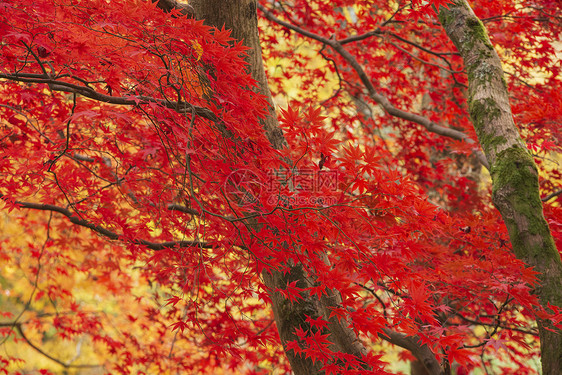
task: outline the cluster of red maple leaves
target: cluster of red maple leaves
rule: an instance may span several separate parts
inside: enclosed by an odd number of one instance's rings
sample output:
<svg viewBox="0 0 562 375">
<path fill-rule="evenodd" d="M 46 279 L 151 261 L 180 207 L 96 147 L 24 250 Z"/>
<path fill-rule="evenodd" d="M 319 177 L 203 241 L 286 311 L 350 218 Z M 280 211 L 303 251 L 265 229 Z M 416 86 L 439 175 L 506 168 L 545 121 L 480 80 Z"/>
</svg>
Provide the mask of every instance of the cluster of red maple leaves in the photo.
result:
<svg viewBox="0 0 562 375">
<path fill-rule="evenodd" d="M 363 360 L 331 350 L 325 319 L 310 317 L 312 329 L 296 331 L 299 340 L 286 348 L 324 363 L 327 373 L 383 371 L 386 365 L 376 344 L 384 328 L 413 336 L 463 371 L 490 366 L 499 352 L 523 373 L 532 369 L 529 359 L 538 354 L 535 317 L 548 318 L 532 293 L 536 273 L 512 255 L 506 230 L 489 199 L 489 188 L 475 154 L 479 144 L 450 139 L 379 111 L 366 92 L 357 67 L 316 39 L 264 18 L 263 43 L 266 62 L 279 62 L 270 74 L 273 95 L 286 96 L 284 81 L 297 77 L 299 91 L 278 114 L 289 147 L 273 150 L 259 123 L 269 113 L 266 98 L 254 92 L 255 81 L 244 70 L 246 48 L 226 30 L 215 29 L 175 12 L 165 14 L 149 1 L 62 1 L 0 2 L 0 196 L 9 218 L 35 237 L 18 242 L 12 237 L 0 249 L 1 263 L 21 269 L 33 291 L 29 303 L 20 305 L 31 315 L 23 322 L 15 312 L 6 313 L 0 328 L 4 341 L 23 336 L 27 325 L 34 325 L 44 335 L 52 326 L 65 341 L 84 336 L 105 355 L 100 364 L 111 373 L 236 370 L 255 374 L 266 368 L 288 369 L 268 307 L 269 295 L 259 280 L 262 273 L 300 263 L 316 282 L 304 291 L 294 283 L 279 291 L 292 303 L 298 303 L 305 293 L 320 296 L 337 289 L 343 300 L 331 315 L 346 319 L 371 351 Z M 263 4 L 270 16 L 283 18 L 316 35 L 341 41 L 378 91 L 398 107 L 460 131 L 475 141 L 463 97 L 467 83 L 461 61 L 429 7 L 382 1 L 297 1 L 289 9 Z M 554 60 L 553 35 L 559 35 L 560 7 L 546 0 L 524 7 L 507 0 L 474 5 L 503 54 L 516 119 L 545 176 L 542 186 L 545 198 L 560 188 L 560 170 L 549 166 L 549 156 L 560 151 L 560 63 Z M 111 313 L 126 321 L 117 327 L 92 303 L 81 302 L 76 286 L 63 280 L 84 278 L 106 292 L 116 306 Z M 559 198 L 545 199 L 545 213 L 561 249 Z M 327 98 L 318 99 L 318 87 L 333 91 Z M 0 355 L 5 366 L 17 359 Z M 150 293 L 137 295 L 141 283 Z"/>
</svg>

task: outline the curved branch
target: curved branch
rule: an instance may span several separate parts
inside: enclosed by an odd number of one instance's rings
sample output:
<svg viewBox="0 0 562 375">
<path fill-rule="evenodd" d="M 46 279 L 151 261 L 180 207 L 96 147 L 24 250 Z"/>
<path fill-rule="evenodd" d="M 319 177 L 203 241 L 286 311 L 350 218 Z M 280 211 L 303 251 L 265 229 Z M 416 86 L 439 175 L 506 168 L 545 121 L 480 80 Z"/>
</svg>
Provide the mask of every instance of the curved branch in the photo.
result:
<svg viewBox="0 0 562 375">
<path fill-rule="evenodd" d="M 26 343 L 32 348 L 38 352 L 42 355 L 54 362 L 66 368 L 83 368 L 81 369 L 90 368 L 100 368 L 104 366 L 100 365 L 95 365 L 83 364 L 75 365 L 68 363 L 62 361 L 50 355 L 34 344 L 28 339 L 21 328 L 21 324 L 17 323 L 14 327 L 19 334 Z"/>
<path fill-rule="evenodd" d="M 71 211 L 62 207 L 49 204 L 43 204 L 30 202 L 14 201 L 15 205 L 21 208 L 55 212 L 59 213 L 67 217 L 71 223 L 87 228 L 108 238 L 111 240 L 124 240 L 123 236 L 105 228 L 87 221 L 78 217 Z M 212 245 L 206 242 L 196 241 L 169 241 L 158 243 L 142 239 L 134 239 L 130 241 L 135 244 L 145 246 L 149 249 L 157 251 L 167 249 L 179 247 L 180 248 L 196 247 L 205 248 L 212 248 Z M 4 199 L 4 195 L 0 194 L 0 199 Z"/>
<path fill-rule="evenodd" d="M 444 59 L 443 55 L 444 56 L 451 55 L 459 55 L 459 53 L 457 52 L 436 52 L 424 47 L 421 45 L 404 38 L 396 34 L 391 32 L 387 32 L 386 34 L 391 36 L 403 42 L 413 46 L 416 48 L 440 58 Z"/>
<path fill-rule="evenodd" d="M 196 216 L 197 216 L 201 215 L 195 210 L 191 208 L 178 204 L 169 204 L 167 207 L 168 210 L 173 211 L 177 211 L 185 213 Z"/>
<path fill-rule="evenodd" d="M 408 350 L 424 365 L 429 374 L 434 375 L 444 375 L 444 370 L 434 354 L 427 345 L 420 344 L 419 339 L 415 337 L 410 336 L 384 328 L 383 333 L 379 333 L 379 337 L 393 344 Z"/>
<path fill-rule="evenodd" d="M 135 106 L 145 103 L 155 103 L 164 107 L 172 109 L 179 113 L 185 113 L 190 112 L 197 116 L 202 117 L 215 122 L 219 121 L 215 114 L 211 110 L 184 102 L 169 101 L 152 97 L 140 95 L 133 95 L 126 97 L 117 97 L 100 93 L 89 87 L 82 86 L 59 80 L 48 77 L 42 74 L 5 74 L 1 73 L 0 78 L 8 80 L 27 83 L 48 84 L 51 90 L 75 93 L 94 100 L 111 104 Z"/>
<path fill-rule="evenodd" d="M 381 28 L 376 28 L 378 29 L 374 30 L 358 35 L 353 35 L 339 41 L 342 45 L 359 41 L 369 38 L 376 35 L 380 35 L 384 33 L 379 29 Z"/>
<path fill-rule="evenodd" d="M 548 195 L 540 199 L 544 202 L 545 202 L 551 199 L 556 197 L 561 194 L 562 194 L 562 189 L 559 190 Z"/>
<path fill-rule="evenodd" d="M 420 115 L 402 110 L 396 107 L 384 96 L 377 92 L 370 79 L 363 68 L 351 53 L 344 48 L 341 42 L 333 38 L 328 39 L 281 20 L 276 17 L 263 6 L 258 3 L 258 8 L 262 11 L 267 19 L 291 30 L 329 46 L 343 58 L 355 71 L 368 92 L 370 98 L 380 105 L 385 111 L 392 116 L 399 118 L 421 125 L 431 132 L 440 135 L 459 141 L 465 141 L 472 144 L 477 143 L 465 133 L 454 129 L 439 125 L 427 118 Z M 480 163 L 489 170 L 489 164 L 484 154 L 480 151 L 473 152 Z"/>
</svg>

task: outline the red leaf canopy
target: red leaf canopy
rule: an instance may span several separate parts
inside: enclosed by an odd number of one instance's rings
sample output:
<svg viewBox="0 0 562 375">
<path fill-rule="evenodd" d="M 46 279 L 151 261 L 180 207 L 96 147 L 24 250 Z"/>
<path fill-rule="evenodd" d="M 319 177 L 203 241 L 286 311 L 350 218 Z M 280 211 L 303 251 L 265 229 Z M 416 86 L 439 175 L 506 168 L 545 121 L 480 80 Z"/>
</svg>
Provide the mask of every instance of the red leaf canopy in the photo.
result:
<svg viewBox="0 0 562 375">
<path fill-rule="evenodd" d="M 258 373 L 263 368 L 287 369 L 259 274 L 300 262 L 316 281 L 311 289 L 289 283 L 281 293 L 293 304 L 307 293 L 319 296 L 338 289 L 343 301 L 331 315 L 348 322 L 364 341 L 376 343 L 386 328 L 417 337 L 439 356 L 464 368 L 485 367 L 497 352 L 506 351 L 521 371 L 527 371 L 538 347 L 532 319 L 541 311 L 531 289 L 536 275 L 511 254 L 505 229 L 488 199 L 487 185 L 481 179 L 474 133 L 467 116 L 464 97 L 467 82 L 462 63 L 436 21 L 432 7 L 446 2 L 434 1 L 412 8 L 388 2 L 294 1 L 290 9 L 265 7 L 262 37 L 266 62 L 278 61 L 283 73 L 271 72 L 272 93 L 290 99 L 278 116 L 289 146 L 280 152 L 271 147 L 260 124 L 268 113 L 266 98 L 252 90 L 257 85 L 246 71 L 246 48 L 225 30 L 217 30 L 174 12 L 175 18 L 146 1 L 0 1 L 0 193 L 5 209 L 24 232 L 38 235 L 4 239 L 0 260 L 24 273 L 35 299 L 24 307 L 29 320 L 17 320 L 1 333 L 23 335 L 29 324 L 54 327 L 59 336 L 72 340 L 84 335 L 103 358 L 98 365 L 113 373 L 216 372 L 218 368 Z M 547 172 L 546 156 L 560 148 L 559 62 L 554 62 L 552 36 L 561 31 L 554 21 L 561 8 L 546 1 L 533 8 L 504 1 L 474 5 L 490 31 L 492 42 L 502 46 L 516 119 Z M 286 347 L 322 363 L 327 373 L 361 373 L 366 362 L 374 373 L 383 373 L 386 365 L 374 344 L 362 362 L 331 351 L 324 320 L 310 317 L 311 329 L 297 331 L 299 339 Z M 454 140 L 427 131 L 423 126 L 378 112 L 358 68 L 311 36 L 293 31 L 274 19 L 296 24 L 316 35 L 339 41 L 362 67 L 373 88 L 396 106 L 466 135 Z M 77 286 L 67 280 L 84 280 L 115 306 L 109 310 L 83 300 Z M 553 170 L 543 185 L 545 196 L 560 189 L 560 173 Z M 550 204 L 544 209 L 553 227 L 561 223 L 559 205 Z M 291 97 L 283 82 L 297 76 L 299 93 Z M 544 76 L 538 83 L 528 69 L 537 65 Z M 317 89 L 332 90 L 326 98 L 318 98 Z M 16 360 L 0 358 L 6 364 Z"/>
</svg>

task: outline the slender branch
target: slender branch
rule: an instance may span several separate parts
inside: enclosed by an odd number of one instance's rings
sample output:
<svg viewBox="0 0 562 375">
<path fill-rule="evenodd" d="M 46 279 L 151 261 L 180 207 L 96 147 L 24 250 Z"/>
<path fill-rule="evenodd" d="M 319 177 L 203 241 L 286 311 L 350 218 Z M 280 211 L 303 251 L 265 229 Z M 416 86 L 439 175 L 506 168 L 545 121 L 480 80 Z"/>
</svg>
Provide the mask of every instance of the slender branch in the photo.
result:
<svg viewBox="0 0 562 375">
<path fill-rule="evenodd" d="M 451 55 L 459 55 L 459 53 L 457 52 L 436 52 L 429 49 L 417 43 L 411 41 L 391 32 L 389 32 L 385 33 L 403 42 L 413 46 L 429 54 L 430 54 L 434 55 L 443 59 L 444 57 L 442 56 Z"/>
<path fill-rule="evenodd" d="M 180 113 L 184 113 L 191 112 L 198 116 L 217 122 L 219 120 L 212 111 L 206 108 L 192 105 L 191 103 L 169 101 L 152 97 L 140 95 L 133 95 L 125 97 L 117 97 L 100 93 L 89 87 L 82 86 L 50 78 L 42 74 L 7 74 L 1 73 L 0 78 L 15 81 L 29 83 L 41 83 L 48 84 L 51 89 L 55 91 L 59 91 L 75 93 L 91 99 L 111 104 L 136 106 L 145 103 L 155 103 L 164 107 L 175 110 Z"/>
<path fill-rule="evenodd" d="M 345 44 L 363 40 L 373 36 L 382 34 L 381 28 L 385 27 L 387 24 L 391 22 L 398 13 L 406 7 L 402 6 L 404 7 L 399 6 L 394 13 L 375 30 L 370 31 L 360 35 L 356 35 L 348 37 L 339 41 L 343 45 Z"/>
<path fill-rule="evenodd" d="M 19 201 L 15 201 L 14 203 L 21 208 L 55 212 L 59 213 L 67 217 L 71 223 L 87 228 L 108 238 L 111 240 L 123 240 L 123 236 L 98 225 L 92 223 L 78 217 L 71 211 L 65 208 L 53 205 Z M 206 242 L 196 241 L 169 241 L 158 243 L 142 239 L 134 239 L 130 242 L 140 245 L 145 246 L 150 249 L 155 251 L 166 249 L 179 247 L 180 248 L 196 247 L 205 248 L 212 248 L 212 245 Z M 0 194 L 0 199 L 4 198 L 4 195 Z"/>
<path fill-rule="evenodd" d="M 343 58 L 355 71 L 368 92 L 369 97 L 381 106 L 389 115 L 399 118 L 421 125 L 429 131 L 439 135 L 445 136 L 455 140 L 468 142 L 472 144 L 476 143 L 471 137 L 460 131 L 447 127 L 439 125 L 427 118 L 420 115 L 402 110 L 394 106 L 388 99 L 388 98 L 377 92 L 370 79 L 363 68 L 352 54 L 343 47 L 342 43 L 333 37 L 329 39 L 308 31 L 284 21 L 276 17 L 263 6 L 258 3 L 258 8 L 263 12 L 265 17 L 271 21 L 305 36 L 329 46 Z M 481 164 L 489 170 L 489 164 L 484 154 L 480 151 L 475 151 L 474 153 Z"/>
<path fill-rule="evenodd" d="M 462 73 L 464 71 L 454 71 L 449 60 L 443 56 L 450 55 L 458 55 L 458 53 L 448 52 L 436 52 L 431 50 L 391 32 L 384 32 L 377 28 L 377 29 L 360 35 L 356 35 L 339 40 L 339 44 L 343 45 L 354 42 L 363 40 L 373 36 L 389 35 L 399 40 L 425 52 L 433 55 L 443 60 L 449 67 L 449 68 L 423 60 L 393 43 L 389 42 L 394 47 L 411 56 L 424 64 L 434 66 L 448 72 L 453 75 L 458 73 Z"/>
<path fill-rule="evenodd" d="M 396 43 L 389 42 L 389 44 L 404 53 L 422 63 L 426 65 L 433 66 L 443 70 L 451 74 L 452 75 L 460 73 L 464 72 L 462 70 L 458 71 L 454 71 L 441 65 L 429 62 L 422 59 L 410 52 L 395 44 Z M 459 84 L 466 88 L 467 88 L 467 86 L 463 84 Z"/>
<path fill-rule="evenodd" d="M 558 196 L 558 195 L 562 194 L 562 189 L 559 190 L 548 195 L 540 199 L 544 202 L 545 202 L 553 198 Z"/>
<path fill-rule="evenodd" d="M 22 329 L 22 325 L 20 323 L 16 323 L 14 326 L 16 330 L 25 342 L 31 347 L 42 355 L 49 359 L 66 368 L 100 368 L 104 366 L 99 365 L 79 364 L 75 365 L 68 363 L 62 361 L 54 357 L 47 353 L 30 341 L 24 333 Z"/>
<path fill-rule="evenodd" d="M 385 318 L 386 319 L 388 319 L 387 308 L 386 304 L 385 303 L 382 299 L 376 292 L 374 289 L 370 288 L 363 284 L 354 282 L 355 285 L 359 286 L 367 291 L 378 300 L 382 307 L 382 311 Z"/>
<path fill-rule="evenodd" d="M 177 211 L 189 214 L 198 216 L 201 215 L 197 211 L 193 209 L 182 205 L 176 204 L 169 204 L 167 207 L 168 210 L 173 211 Z"/>
<path fill-rule="evenodd" d="M 500 322 L 492 324 L 493 323 L 485 323 L 481 321 L 468 318 L 458 312 L 454 312 L 455 315 L 462 319 L 466 322 L 476 325 L 491 327 L 496 327 L 506 330 L 519 332 L 519 333 L 531 335 L 535 337 L 539 337 L 538 329 L 532 330 L 526 330 L 521 328 L 505 325 Z"/>
<path fill-rule="evenodd" d="M 339 41 L 342 45 L 363 40 L 376 35 L 380 35 L 384 33 L 378 28 L 376 30 L 370 31 L 363 34 L 358 35 L 354 35 L 346 38 Z"/>
</svg>

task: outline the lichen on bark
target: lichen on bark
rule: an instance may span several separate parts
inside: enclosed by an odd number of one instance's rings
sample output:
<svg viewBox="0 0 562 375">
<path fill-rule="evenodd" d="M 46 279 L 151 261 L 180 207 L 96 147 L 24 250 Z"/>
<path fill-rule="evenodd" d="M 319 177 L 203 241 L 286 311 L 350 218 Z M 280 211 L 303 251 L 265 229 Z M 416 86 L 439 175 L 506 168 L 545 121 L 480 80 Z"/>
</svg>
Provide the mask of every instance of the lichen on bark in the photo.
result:
<svg viewBox="0 0 562 375">
<path fill-rule="evenodd" d="M 492 201 L 500 213 L 506 225 L 515 255 L 539 272 L 539 283 L 535 290 L 543 307 L 549 311 L 549 305 L 562 306 L 562 263 L 543 213 L 539 192 L 537 169 L 532 156 L 527 150 L 514 122 L 509 103 L 507 88 L 500 60 L 491 43 L 484 26 L 471 9 L 466 0 L 455 0 L 448 9 L 442 6 L 439 10 L 439 19 L 464 61 L 467 72 L 469 84 L 467 101 L 470 116 L 480 143 L 489 163 L 493 185 Z M 541 344 L 543 375 L 558 375 L 562 369 L 562 332 L 554 328 L 551 322 L 547 320 L 537 319 Z"/>
<path fill-rule="evenodd" d="M 550 233 L 542 215 L 542 205 L 540 199 L 536 193 L 538 189 L 538 174 L 536 166 L 528 150 L 514 146 L 501 152 L 498 156 L 497 163 L 492 167 L 491 172 L 493 183 L 493 188 L 492 192 L 493 200 L 496 204 L 511 208 L 512 215 L 504 218 L 508 230 L 513 231 L 519 229 L 520 234 L 512 239 L 512 245 L 518 257 L 535 258 L 543 257 L 545 250 L 541 244 L 531 247 L 522 242 L 521 236 L 530 235 L 534 236 L 549 237 Z"/>
</svg>

